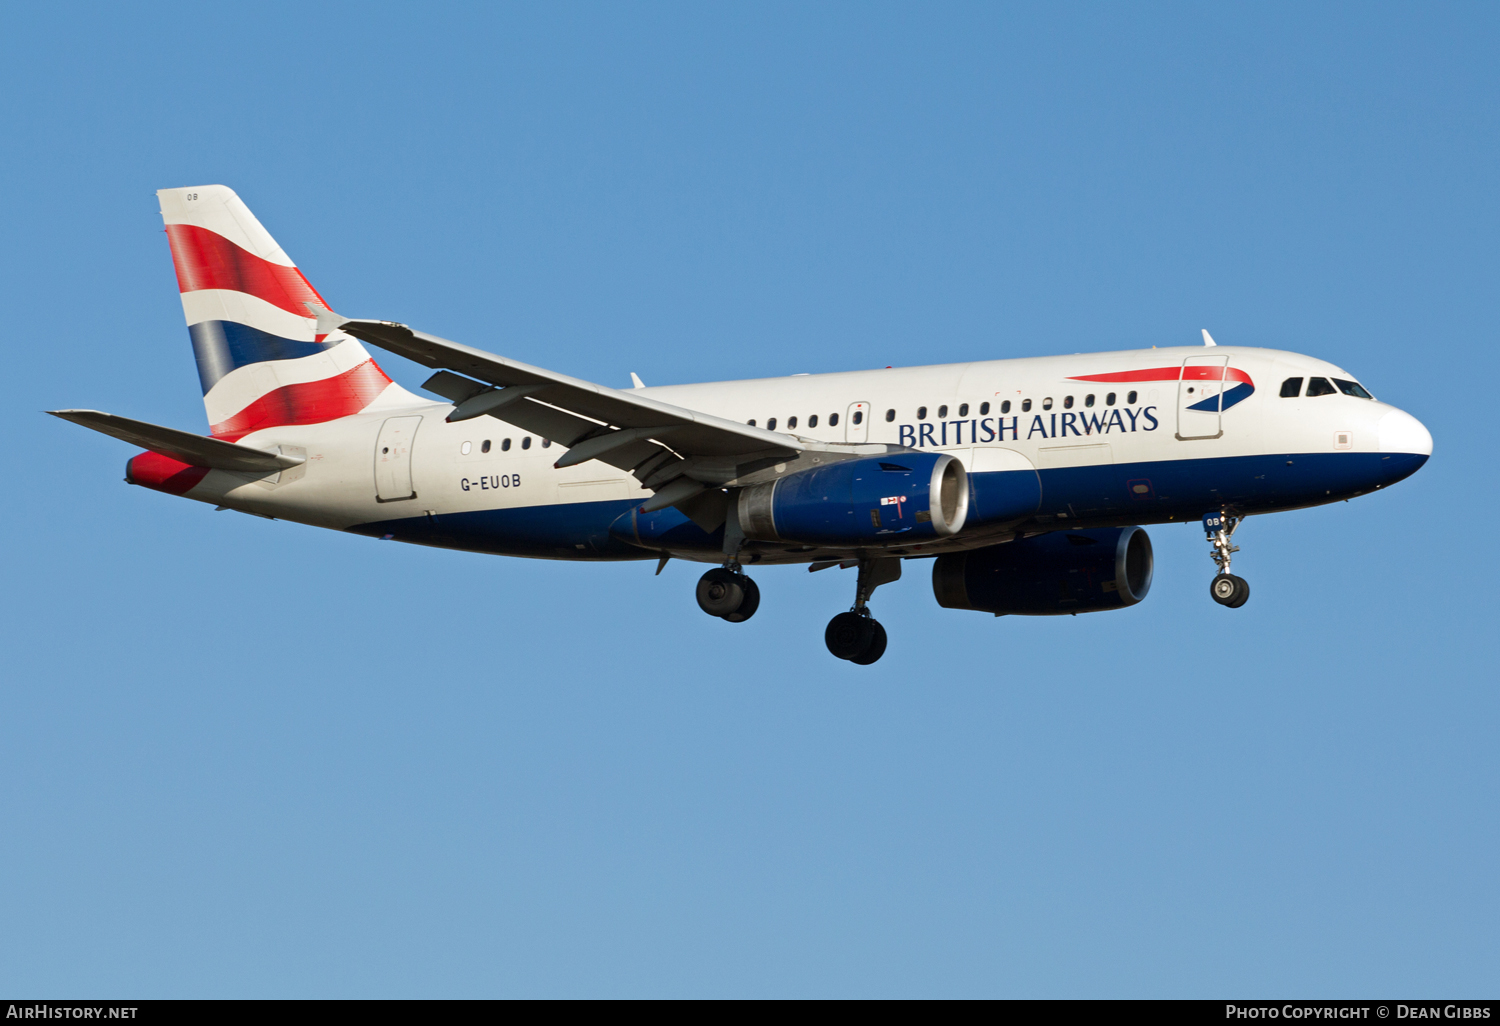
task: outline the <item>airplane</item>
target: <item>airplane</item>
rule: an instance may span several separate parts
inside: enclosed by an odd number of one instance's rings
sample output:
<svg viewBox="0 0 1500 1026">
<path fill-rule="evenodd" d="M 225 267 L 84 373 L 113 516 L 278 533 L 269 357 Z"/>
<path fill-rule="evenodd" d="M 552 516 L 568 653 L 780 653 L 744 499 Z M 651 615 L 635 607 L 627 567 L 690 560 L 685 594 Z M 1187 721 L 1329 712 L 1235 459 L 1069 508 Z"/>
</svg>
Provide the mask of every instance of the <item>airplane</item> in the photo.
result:
<svg viewBox="0 0 1500 1026">
<path fill-rule="evenodd" d="M 703 612 L 735 624 L 755 615 L 761 595 L 745 568 L 789 564 L 856 569 L 854 605 L 831 618 L 824 640 L 832 655 L 861 666 L 876 662 L 887 648 L 887 634 L 868 606 L 877 587 L 899 580 L 904 562 L 931 558 L 935 601 L 947 608 L 1001 615 L 1063 615 L 1126 608 L 1145 599 L 1155 560 L 1144 524 L 1201 523 L 1214 565 L 1211 599 L 1230 609 L 1245 605 L 1250 585 L 1230 571 L 1236 531 L 1246 517 L 1337 502 L 1384 489 L 1418 471 L 1432 455 L 1432 435 L 1413 415 L 1377 400 L 1354 376 L 1325 361 L 1284 350 L 1218 345 L 1205 329 L 1202 345 L 650 387 L 610 388 L 434 336 L 393 321 L 349 318 L 334 312 L 232 189 L 208 185 L 158 191 L 209 422 L 208 436 L 81 408 L 47 412 L 145 449 L 127 461 L 126 482 L 226 509 L 402 542 L 518 557 L 594 561 L 674 559 L 712 564 L 696 585 Z M 364 346 L 403 356 L 436 371 L 421 387 L 439 399 L 424 398 L 391 381 Z"/>
</svg>

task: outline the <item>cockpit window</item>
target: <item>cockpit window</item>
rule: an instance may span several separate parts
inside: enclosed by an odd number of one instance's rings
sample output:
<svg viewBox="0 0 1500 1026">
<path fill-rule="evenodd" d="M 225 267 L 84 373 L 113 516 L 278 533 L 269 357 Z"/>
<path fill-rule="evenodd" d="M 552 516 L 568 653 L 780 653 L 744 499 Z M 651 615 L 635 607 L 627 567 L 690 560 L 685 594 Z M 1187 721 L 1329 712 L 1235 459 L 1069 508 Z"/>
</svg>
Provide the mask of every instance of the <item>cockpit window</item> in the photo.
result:
<svg viewBox="0 0 1500 1026">
<path fill-rule="evenodd" d="M 1332 379 L 1340 391 L 1349 396 L 1365 399 L 1373 399 L 1372 395 L 1358 383 L 1353 381 L 1342 379 Z"/>
<path fill-rule="evenodd" d="M 1303 381 L 1303 377 L 1292 377 L 1287 379 L 1282 383 L 1280 391 L 1280 397 L 1299 397 L 1301 390 Z"/>
<path fill-rule="evenodd" d="M 1313 397 L 1335 394 L 1335 389 L 1328 379 L 1321 377 L 1312 377 L 1309 381 L 1306 396 Z"/>
</svg>

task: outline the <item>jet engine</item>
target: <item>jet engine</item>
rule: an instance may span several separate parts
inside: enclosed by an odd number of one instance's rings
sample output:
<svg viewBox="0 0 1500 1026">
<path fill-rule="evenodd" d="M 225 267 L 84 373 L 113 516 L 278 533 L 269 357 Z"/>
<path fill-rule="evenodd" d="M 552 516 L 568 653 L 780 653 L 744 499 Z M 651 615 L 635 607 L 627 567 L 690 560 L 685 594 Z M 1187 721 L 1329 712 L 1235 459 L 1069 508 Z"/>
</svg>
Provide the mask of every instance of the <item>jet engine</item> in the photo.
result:
<svg viewBox="0 0 1500 1026">
<path fill-rule="evenodd" d="M 1148 595 L 1155 563 L 1148 535 L 1138 526 L 1120 528 L 1062 531 L 937 558 L 933 573 L 933 590 L 940 606 L 989 612 L 998 615 L 1054 615 L 1107 610 L 1134 605 Z"/>
<path fill-rule="evenodd" d="M 843 545 L 951 536 L 963 528 L 969 504 L 968 476 L 962 464 L 950 454 L 908 452 L 887 456 L 846 460 L 781 477 L 773 482 L 742 489 L 738 501 L 739 524 L 747 537 L 758 540 Z"/>
</svg>

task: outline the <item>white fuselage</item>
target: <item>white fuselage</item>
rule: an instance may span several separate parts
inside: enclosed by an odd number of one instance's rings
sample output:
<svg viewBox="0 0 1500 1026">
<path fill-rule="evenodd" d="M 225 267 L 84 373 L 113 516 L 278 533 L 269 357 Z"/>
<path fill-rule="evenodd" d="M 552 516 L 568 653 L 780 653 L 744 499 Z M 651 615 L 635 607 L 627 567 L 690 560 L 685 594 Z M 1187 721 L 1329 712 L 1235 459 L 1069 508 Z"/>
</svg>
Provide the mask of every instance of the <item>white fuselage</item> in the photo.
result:
<svg viewBox="0 0 1500 1026">
<path fill-rule="evenodd" d="M 1283 399 L 1277 392 L 1286 378 L 1350 378 L 1332 364 L 1288 351 L 1224 346 L 1124 351 L 657 387 L 640 391 L 673 405 L 818 441 L 885 444 L 954 454 L 972 474 L 1037 472 L 1044 496 L 1032 519 L 1053 527 L 1127 522 L 1159 522 L 1199 516 L 1217 500 L 1251 513 L 1331 501 L 1383 487 L 1415 470 L 1431 451 L 1431 438 L 1415 418 L 1382 402 L 1341 394 Z M 276 475 L 257 477 L 213 470 L 187 494 L 193 498 L 272 517 L 429 543 L 556 558 L 648 558 L 655 553 L 640 546 L 602 550 L 598 541 L 557 544 L 551 525 L 570 508 L 594 510 L 611 519 L 652 495 L 629 473 L 597 460 L 561 470 L 552 466 L 564 449 L 490 416 L 448 424 L 451 403 L 436 402 L 378 409 L 321 424 L 270 428 L 241 438 L 242 445 L 306 454 L 306 464 Z M 1219 413 L 1190 410 L 1219 394 L 1219 381 L 1139 377 L 1155 369 L 1181 367 L 1185 360 L 1232 368 L 1253 383 L 1253 393 Z M 384 427 L 394 417 L 411 418 L 401 440 L 408 448 L 410 489 L 383 502 L 377 493 L 377 466 Z M 411 535 L 378 525 L 469 523 L 459 534 Z M 467 542 L 473 532 L 506 533 L 547 535 L 545 543 Z M 950 547 L 993 535 L 996 525 L 975 524 L 952 540 Z M 475 518 L 496 514 L 485 528 Z"/>
</svg>

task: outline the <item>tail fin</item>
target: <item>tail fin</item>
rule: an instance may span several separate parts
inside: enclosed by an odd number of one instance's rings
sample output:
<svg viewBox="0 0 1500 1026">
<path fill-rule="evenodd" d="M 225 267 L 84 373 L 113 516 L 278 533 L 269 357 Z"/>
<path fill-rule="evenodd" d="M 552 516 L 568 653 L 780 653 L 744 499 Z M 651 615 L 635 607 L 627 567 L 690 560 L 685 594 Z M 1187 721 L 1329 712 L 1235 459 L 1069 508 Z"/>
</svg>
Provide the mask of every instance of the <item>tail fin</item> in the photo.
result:
<svg viewBox="0 0 1500 1026">
<path fill-rule="evenodd" d="M 231 441 L 268 427 L 325 422 L 360 412 L 379 399 L 418 401 L 388 378 L 357 340 L 339 331 L 321 335 L 307 305 L 330 308 L 231 188 L 219 185 L 160 190 L 158 196 L 176 270 L 212 435 Z"/>
</svg>

